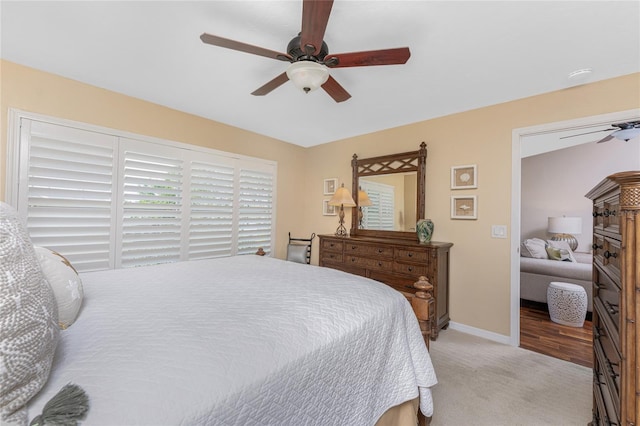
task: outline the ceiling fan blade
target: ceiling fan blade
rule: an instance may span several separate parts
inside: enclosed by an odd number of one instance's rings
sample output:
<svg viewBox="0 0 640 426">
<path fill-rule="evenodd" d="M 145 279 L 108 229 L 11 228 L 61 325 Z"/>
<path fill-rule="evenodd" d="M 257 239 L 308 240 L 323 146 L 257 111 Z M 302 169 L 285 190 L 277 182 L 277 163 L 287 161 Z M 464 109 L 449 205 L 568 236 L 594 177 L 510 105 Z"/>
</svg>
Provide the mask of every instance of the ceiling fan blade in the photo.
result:
<svg viewBox="0 0 640 426">
<path fill-rule="evenodd" d="M 342 102 L 347 100 L 352 96 L 331 76 L 329 76 L 328 80 L 321 86 L 325 91 L 327 93 L 337 102 Z"/>
<path fill-rule="evenodd" d="M 293 60 L 288 54 L 283 53 L 251 45 L 237 41 L 213 35 L 204 32 L 200 37 L 203 43 L 243 52 L 289 62 Z"/>
<path fill-rule="evenodd" d="M 329 54 L 325 57 L 324 61 L 327 66 L 331 68 L 347 67 L 368 66 L 402 64 L 406 63 L 410 57 L 410 51 L 407 46 L 402 48 L 386 49 L 382 50 L 366 51 L 346 53 L 336 54 Z"/>
<path fill-rule="evenodd" d="M 300 47 L 302 51 L 310 55 L 317 55 L 322 47 L 323 40 L 326 28 L 334 0 L 304 0 L 303 5 Z M 306 46 L 313 46 L 307 50 Z"/>
<path fill-rule="evenodd" d="M 255 96 L 263 96 L 269 93 L 289 80 L 285 71 L 270 81 L 253 92 L 251 94 Z"/>
<path fill-rule="evenodd" d="M 575 137 L 590 134 L 597 133 L 605 131 L 614 131 L 619 129 L 615 129 L 611 128 L 613 129 L 605 129 L 599 130 L 583 133 L 572 135 L 561 137 L 558 139 L 563 139 Z"/>
<path fill-rule="evenodd" d="M 601 143 L 606 142 L 615 138 L 615 135 L 614 137 L 612 133 L 604 138 L 598 141 L 597 143 Z"/>
</svg>

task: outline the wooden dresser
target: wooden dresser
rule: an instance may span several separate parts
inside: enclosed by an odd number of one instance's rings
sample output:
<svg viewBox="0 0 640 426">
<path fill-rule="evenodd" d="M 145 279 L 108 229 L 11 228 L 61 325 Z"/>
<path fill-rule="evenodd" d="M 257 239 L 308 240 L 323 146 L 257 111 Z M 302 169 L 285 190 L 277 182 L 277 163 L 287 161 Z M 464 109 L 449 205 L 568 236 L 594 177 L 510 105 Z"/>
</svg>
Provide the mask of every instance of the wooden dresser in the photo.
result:
<svg viewBox="0 0 640 426">
<path fill-rule="evenodd" d="M 449 250 L 453 243 L 434 242 L 423 244 L 409 240 L 358 236 L 346 237 L 339 237 L 332 235 L 320 235 L 319 265 L 371 278 L 384 283 L 404 293 L 415 293 L 416 289 L 412 286 L 420 276 L 426 276 L 434 288 L 435 308 L 435 320 L 431 335 L 432 341 L 437 338 L 439 330 L 447 327 L 449 322 Z"/>
<path fill-rule="evenodd" d="M 640 425 L 640 352 L 638 337 L 640 333 L 640 264 L 638 257 L 640 242 L 640 171 L 613 174 L 589 191 L 586 197 L 593 200 L 594 229 L 593 234 L 593 318 L 594 352 L 593 425 Z"/>
</svg>

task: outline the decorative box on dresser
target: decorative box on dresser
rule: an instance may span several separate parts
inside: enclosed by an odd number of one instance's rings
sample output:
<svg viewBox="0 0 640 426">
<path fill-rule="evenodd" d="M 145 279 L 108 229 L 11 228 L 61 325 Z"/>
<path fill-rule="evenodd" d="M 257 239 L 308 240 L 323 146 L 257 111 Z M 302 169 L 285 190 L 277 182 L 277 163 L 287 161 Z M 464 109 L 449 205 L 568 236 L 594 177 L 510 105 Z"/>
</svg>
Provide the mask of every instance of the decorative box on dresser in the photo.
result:
<svg viewBox="0 0 640 426">
<path fill-rule="evenodd" d="M 449 322 L 449 253 L 452 243 L 439 242 L 421 243 L 411 240 L 357 236 L 345 237 L 330 235 L 320 235 L 319 265 L 371 278 L 386 284 L 404 293 L 415 294 L 416 289 L 413 285 L 420 276 L 425 276 L 434 287 L 435 315 L 431 336 L 433 341 L 437 338 L 439 330 L 447 327 Z"/>
<path fill-rule="evenodd" d="M 594 228 L 593 233 L 593 342 L 594 352 L 593 425 L 640 425 L 640 354 L 638 337 L 640 333 L 640 264 L 638 257 L 640 244 L 640 171 L 614 173 L 595 187 L 585 196 L 593 201 Z"/>
</svg>

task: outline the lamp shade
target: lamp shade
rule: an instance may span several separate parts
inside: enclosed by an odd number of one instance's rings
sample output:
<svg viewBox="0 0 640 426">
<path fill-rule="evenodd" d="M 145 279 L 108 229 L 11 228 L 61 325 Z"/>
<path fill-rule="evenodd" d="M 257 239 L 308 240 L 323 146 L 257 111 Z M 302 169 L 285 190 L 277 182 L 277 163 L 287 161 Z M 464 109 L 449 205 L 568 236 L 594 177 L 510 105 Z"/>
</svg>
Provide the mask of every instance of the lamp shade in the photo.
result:
<svg viewBox="0 0 640 426">
<path fill-rule="evenodd" d="M 302 60 L 291 64 L 286 71 L 287 76 L 297 88 L 307 92 L 313 91 L 317 89 L 328 80 L 329 74 L 328 68 L 321 64 L 312 61 Z"/>
<path fill-rule="evenodd" d="M 356 204 L 347 188 L 344 187 L 343 183 L 342 186 L 337 189 L 333 196 L 329 201 L 328 204 L 334 206 L 356 207 Z"/>
<path fill-rule="evenodd" d="M 359 188 L 358 195 L 358 206 L 363 207 L 370 206 L 373 204 L 368 196 L 368 195 L 364 190 L 360 189 Z"/>
<path fill-rule="evenodd" d="M 578 217 L 566 217 L 548 217 L 548 232 L 552 234 L 581 234 L 582 228 L 582 218 Z"/>
</svg>

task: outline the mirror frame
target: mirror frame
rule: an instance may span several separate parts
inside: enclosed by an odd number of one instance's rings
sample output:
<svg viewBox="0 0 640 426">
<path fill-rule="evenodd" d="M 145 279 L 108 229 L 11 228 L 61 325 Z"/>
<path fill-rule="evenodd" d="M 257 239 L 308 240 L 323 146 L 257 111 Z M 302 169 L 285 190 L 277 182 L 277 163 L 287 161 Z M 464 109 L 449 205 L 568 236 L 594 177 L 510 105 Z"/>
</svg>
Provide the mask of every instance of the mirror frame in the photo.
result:
<svg viewBox="0 0 640 426">
<path fill-rule="evenodd" d="M 417 188 L 416 219 L 423 219 L 425 214 L 425 180 L 427 151 L 425 142 L 421 142 L 419 151 L 414 151 L 368 158 L 360 159 L 354 154 L 352 160 L 352 193 L 355 197 L 356 205 L 358 202 L 357 198 L 360 177 L 364 177 L 417 171 Z M 352 208 L 350 233 L 354 236 L 363 236 L 417 240 L 417 232 L 358 229 L 358 205 Z"/>
</svg>

